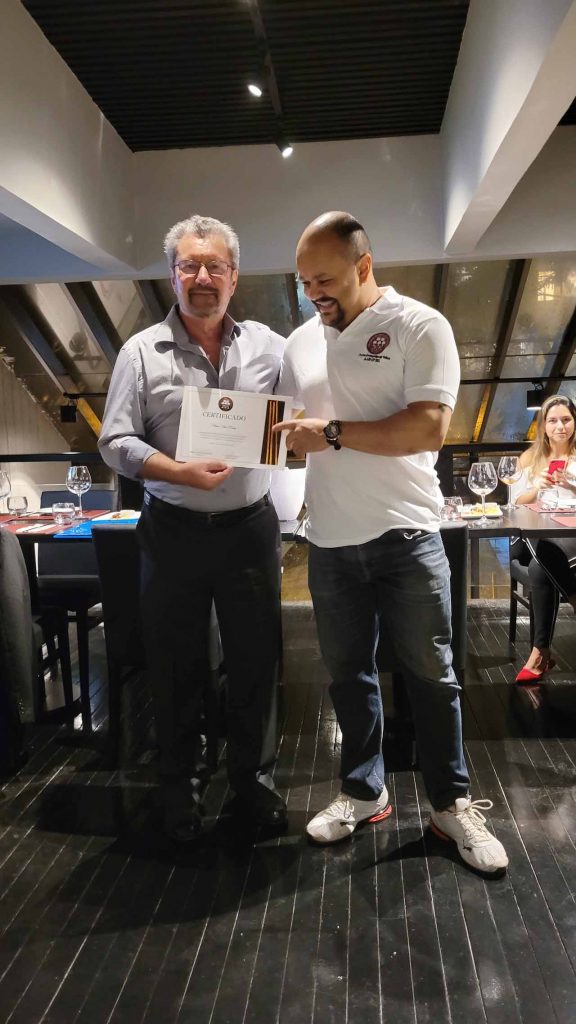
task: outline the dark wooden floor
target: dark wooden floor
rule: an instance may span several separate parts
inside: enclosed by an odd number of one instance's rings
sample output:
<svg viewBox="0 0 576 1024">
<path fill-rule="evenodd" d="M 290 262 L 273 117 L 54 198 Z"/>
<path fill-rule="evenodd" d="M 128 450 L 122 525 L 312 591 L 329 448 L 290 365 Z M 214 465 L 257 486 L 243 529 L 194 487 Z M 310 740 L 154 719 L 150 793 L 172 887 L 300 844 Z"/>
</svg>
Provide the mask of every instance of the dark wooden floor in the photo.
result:
<svg viewBox="0 0 576 1024">
<path fill-rule="evenodd" d="M 555 645 L 558 665 L 545 688 L 519 691 L 511 684 L 527 645 L 525 620 L 521 625 L 516 663 L 506 644 L 506 606 L 478 601 L 471 609 L 469 662 L 464 701 L 466 745 L 476 796 L 494 800 L 490 823 L 509 851 L 511 862 L 507 877 L 488 882 L 466 870 L 426 828 L 428 807 L 420 776 L 402 765 L 401 750 L 390 748 L 395 770 L 388 779 L 395 813 L 387 822 L 360 831 L 350 842 L 334 849 L 311 848 L 302 837 L 305 821 L 337 791 L 338 733 L 329 702 L 309 605 L 286 607 L 285 723 L 276 780 L 288 799 L 290 827 L 281 837 L 238 830 L 226 812 L 227 789 L 222 768 L 208 787 L 206 831 L 194 850 L 176 850 L 159 832 L 151 752 L 119 774 L 105 773 L 91 751 L 61 745 L 52 726 L 35 730 L 30 763 L 3 787 L 0 804 L 0 1021 L 13 1024 L 135 1022 L 197 1024 L 390 1024 L 479 1022 L 540 1024 L 576 1022 L 576 647 L 573 618 L 562 612 Z M 132 692 L 142 727 L 150 711 L 140 686 Z M 94 672 L 103 674 L 102 639 L 93 634 Z M 104 723 L 103 690 L 94 689 L 95 722 Z"/>
</svg>

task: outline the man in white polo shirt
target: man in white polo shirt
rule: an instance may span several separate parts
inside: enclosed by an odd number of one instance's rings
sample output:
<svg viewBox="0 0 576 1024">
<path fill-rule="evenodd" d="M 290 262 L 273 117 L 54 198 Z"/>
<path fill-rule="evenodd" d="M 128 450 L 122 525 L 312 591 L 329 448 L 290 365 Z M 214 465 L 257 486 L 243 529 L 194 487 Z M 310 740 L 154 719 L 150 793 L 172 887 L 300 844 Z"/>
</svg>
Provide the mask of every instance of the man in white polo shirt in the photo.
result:
<svg viewBox="0 0 576 1024">
<path fill-rule="evenodd" d="M 440 490 L 433 463 L 447 432 L 459 385 L 459 360 L 450 324 L 436 311 L 389 288 L 380 290 L 373 276 L 371 246 L 363 227 L 348 213 L 334 212 L 321 215 L 306 228 L 297 246 L 297 266 L 306 293 L 319 314 L 294 332 L 288 341 L 278 391 L 293 396 L 309 418 L 286 422 L 287 444 L 300 458 L 307 454 L 306 500 L 309 517 L 309 578 L 322 652 L 332 678 L 330 691 L 342 733 L 341 794 L 307 824 L 307 833 L 314 842 L 331 843 L 347 837 L 363 822 L 381 820 L 390 813 L 382 752 L 383 712 L 375 658 L 379 617 L 383 615 L 410 694 L 422 772 L 432 807 L 431 827 L 445 838 L 454 840 L 465 862 L 490 875 L 504 870 L 508 861 L 502 845 L 485 826 L 481 811 L 490 807 L 490 801 L 471 801 L 462 741 L 459 687 L 452 668 L 449 569 L 439 531 Z"/>
</svg>

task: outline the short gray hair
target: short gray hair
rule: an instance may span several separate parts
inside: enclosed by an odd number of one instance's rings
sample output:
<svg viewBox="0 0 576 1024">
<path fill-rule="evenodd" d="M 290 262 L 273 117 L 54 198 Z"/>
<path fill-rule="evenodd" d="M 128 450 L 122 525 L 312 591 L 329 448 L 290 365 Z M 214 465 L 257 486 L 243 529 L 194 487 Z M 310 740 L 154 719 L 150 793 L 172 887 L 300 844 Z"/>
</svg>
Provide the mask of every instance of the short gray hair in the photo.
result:
<svg viewBox="0 0 576 1024">
<path fill-rule="evenodd" d="M 200 238 L 205 238 L 217 234 L 223 238 L 228 248 L 230 260 L 234 269 L 238 269 L 239 263 L 239 241 L 236 233 L 231 226 L 214 218 L 194 215 L 177 223 L 169 230 L 164 240 L 164 250 L 171 270 L 174 265 L 177 246 L 182 237 L 190 235 Z"/>
</svg>

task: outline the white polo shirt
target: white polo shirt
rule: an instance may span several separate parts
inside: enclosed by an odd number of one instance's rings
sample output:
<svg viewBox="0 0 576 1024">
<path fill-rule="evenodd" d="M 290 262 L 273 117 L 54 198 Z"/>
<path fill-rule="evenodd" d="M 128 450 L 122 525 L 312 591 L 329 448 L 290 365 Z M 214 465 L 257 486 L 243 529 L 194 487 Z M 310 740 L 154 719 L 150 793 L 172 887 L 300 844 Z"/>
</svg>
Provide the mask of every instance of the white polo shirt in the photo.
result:
<svg viewBox="0 0 576 1024">
<path fill-rule="evenodd" d="M 379 302 L 365 310 L 342 332 L 323 325 L 318 315 L 296 330 L 288 340 L 277 393 L 293 395 L 295 405 L 303 407 L 307 417 L 370 422 L 388 417 L 417 401 L 436 401 L 454 409 L 460 376 L 459 360 L 453 333 L 448 321 L 437 311 L 388 287 Z M 307 455 L 306 502 L 309 516 L 308 537 L 316 546 L 333 547 L 365 543 L 392 529 L 420 529 L 435 533 L 439 528 L 439 509 L 442 499 L 434 466 L 436 453 L 426 452 L 399 458 L 363 453 L 344 448 Z"/>
</svg>

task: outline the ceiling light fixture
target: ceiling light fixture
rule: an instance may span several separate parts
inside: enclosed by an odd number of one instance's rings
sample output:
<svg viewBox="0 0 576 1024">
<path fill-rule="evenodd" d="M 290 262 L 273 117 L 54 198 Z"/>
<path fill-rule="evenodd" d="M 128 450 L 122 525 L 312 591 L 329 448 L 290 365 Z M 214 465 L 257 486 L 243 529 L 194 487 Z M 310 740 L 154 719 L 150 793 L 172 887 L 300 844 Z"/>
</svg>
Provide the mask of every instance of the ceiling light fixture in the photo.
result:
<svg viewBox="0 0 576 1024">
<path fill-rule="evenodd" d="M 277 142 L 277 146 L 280 151 L 283 158 L 286 159 L 290 157 L 293 153 L 293 146 L 288 142 L 284 139 Z"/>
<path fill-rule="evenodd" d="M 251 95 L 260 98 L 263 94 L 263 90 L 258 84 L 254 83 L 249 83 L 247 87 Z"/>
<path fill-rule="evenodd" d="M 68 399 L 68 404 L 60 406 L 60 423 L 76 423 L 77 414 L 77 406 L 75 401 L 71 398 Z"/>
<path fill-rule="evenodd" d="M 545 391 L 544 384 L 539 381 L 533 381 L 533 390 L 528 390 L 526 397 L 527 410 L 538 410 L 541 408 L 545 398 Z"/>
</svg>

